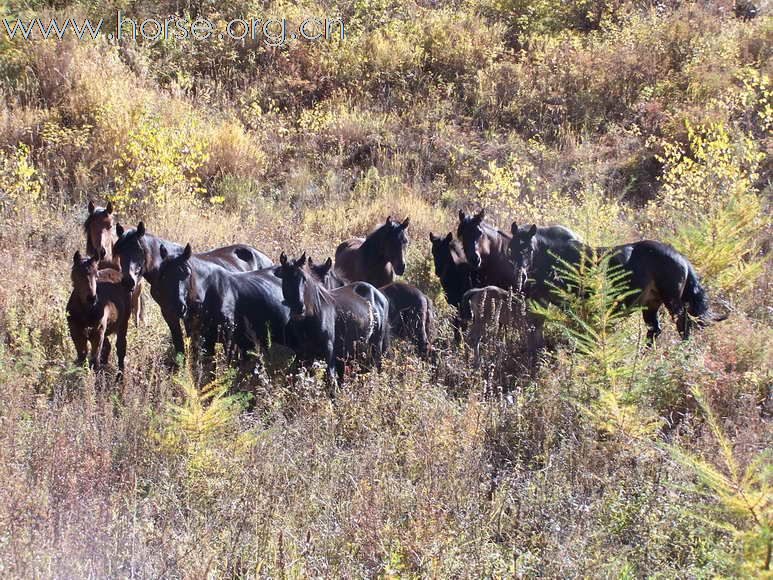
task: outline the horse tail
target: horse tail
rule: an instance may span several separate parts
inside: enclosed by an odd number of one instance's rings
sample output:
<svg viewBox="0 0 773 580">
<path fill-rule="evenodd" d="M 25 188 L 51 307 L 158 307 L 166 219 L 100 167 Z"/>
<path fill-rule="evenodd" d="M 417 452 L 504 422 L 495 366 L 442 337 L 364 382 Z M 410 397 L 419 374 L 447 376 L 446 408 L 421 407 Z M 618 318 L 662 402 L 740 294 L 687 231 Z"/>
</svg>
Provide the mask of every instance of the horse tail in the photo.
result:
<svg viewBox="0 0 773 580">
<path fill-rule="evenodd" d="M 688 263 L 688 271 L 686 283 L 682 295 L 682 300 L 687 305 L 687 309 L 690 315 L 697 318 L 703 323 L 716 322 L 727 319 L 727 315 L 717 315 L 711 312 L 707 293 L 705 289 L 701 284 L 699 278 L 692 265 Z"/>
</svg>

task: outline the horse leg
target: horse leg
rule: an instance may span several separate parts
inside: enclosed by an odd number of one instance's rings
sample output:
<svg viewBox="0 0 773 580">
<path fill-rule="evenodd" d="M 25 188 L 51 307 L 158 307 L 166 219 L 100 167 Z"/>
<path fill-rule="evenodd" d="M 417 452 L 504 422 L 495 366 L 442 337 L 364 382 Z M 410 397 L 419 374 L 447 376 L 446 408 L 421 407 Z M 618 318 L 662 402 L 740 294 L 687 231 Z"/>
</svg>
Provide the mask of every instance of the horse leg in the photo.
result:
<svg viewBox="0 0 773 580">
<path fill-rule="evenodd" d="M 132 291 L 131 300 L 131 311 L 133 316 L 135 327 L 139 327 L 141 321 L 144 323 L 144 297 L 142 291 L 142 283 L 138 283 Z"/>
<path fill-rule="evenodd" d="M 647 307 L 642 313 L 643 319 L 648 328 L 647 337 L 647 342 L 649 346 L 654 346 L 655 340 L 661 333 L 662 331 L 659 321 L 658 316 L 659 305 Z"/>
<path fill-rule="evenodd" d="M 79 325 L 74 324 L 72 321 L 68 321 L 70 335 L 75 347 L 76 353 L 76 364 L 81 366 L 86 359 L 88 354 L 88 343 L 87 334 L 84 328 Z"/>
<path fill-rule="evenodd" d="M 112 346 L 109 337 L 105 336 L 102 347 L 100 357 L 100 365 L 107 365 L 109 361 L 110 354 L 112 349 Z"/>
<path fill-rule="evenodd" d="M 340 382 L 342 382 L 344 377 L 344 365 L 343 361 L 336 357 L 333 342 L 329 341 L 326 347 L 328 393 L 331 398 L 335 398 L 337 389 Z"/>
<path fill-rule="evenodd" d="M 90 335 L 91 350 L 90 357 L 90 366 L 93 368 L 98 368 L 100 360 L 100 355 L 102 351 L 105 333 L 105 325 L 104 320 L 100 320 L 100 322 L 91 330 Z"/>
<path fill-rule="evenodd" d="M 534 316 L 527 314 L 527 321 L 529 322 L 530 330 L 527 335 L 526 343 L 528 356 L 530 360 L 530 365 L 534 366 L 539 351 L 544 348 L 545 342 L 543 330 L 544 324 L 544 320 L 540 317 Z"/>
<path fill-rule="evenodd" d="M 163 310 L 162 311 L 162 315 L 168 326 L 171 334 L 172 340 L 176 355 L 183 353 L 185 349 L 182 331 L 180 326 L 180 322 L 176 314 Z"/>
<path fill-rule="evenodd" d="M 689 338 L 690 330 L 690 323 L 688 314 L 685 306 L 680 299 L 671 299 L 666 305 L 667 308 L 672 317 L 676 320 L 677 329 L 683 340 L 687 340 Z"/>
<path fill-rule="evenodd" d="M 121 376 L 123 375 L 127 345 L 127 335 L 129 320 L 129 316 L 124 316 L 124 317 L 119 324 L 116 341 L 116 350 L 118 362 L 119 374 Z"/>
</svg>

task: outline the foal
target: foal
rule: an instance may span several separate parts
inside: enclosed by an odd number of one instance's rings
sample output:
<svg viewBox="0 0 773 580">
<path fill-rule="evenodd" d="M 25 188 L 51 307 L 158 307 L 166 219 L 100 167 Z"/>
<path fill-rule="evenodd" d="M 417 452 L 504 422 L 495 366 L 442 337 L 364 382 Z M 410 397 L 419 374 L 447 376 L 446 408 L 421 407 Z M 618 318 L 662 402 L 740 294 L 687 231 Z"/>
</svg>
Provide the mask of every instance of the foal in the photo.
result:
<svg viewBox="0 0 773 580">
<path fill-rule="evenodd" d="M 93 256 L 84 258 L 77 251 L 73 257 L 73 263 L 71 274 L 73 289 L 67 305 L 67 320 L 69 329 L 77 354 L 77 363 L 81 364 L 87 359 L 89 342 L 91 347 L 89 361 L 91 367 L 97 368 L 101 365 L 107 364 L 111 349 L 109 335 L 117 334 L 116 344 L 119 372 L 123 373 L 126 350 L 126 337 L 131 308 L 130 294 L 120 282 L 120 274 L 111 269 L 98 270 L 99 258 Z"/>
<path fill-rule="evenodd" d="M 112 255 L 113 245 L 118 238 L 114 224 L 112 203 L 108 202 L 105 208 L 97 206 L 90 200 L 87 207 L 88 215 L 83 225 L 86 238 L 86 246 L 88 255 L 100 258 L 99 269 L 113 269 L 120 270 L 120 265 Z M 131 294 L 132 310 L 135 326 L 138 326 L 140 321 L 144 321 L 144 297 L 142 293 L 142 283 L 138 283 L 132 290 Z"/>
<path fill-rule="evenodd" d="M 332 385 L 343 379 L 346 360 L 355 357 L 358 346 L 366 346 L 370 352 L 370 361 L 380 368 L 382 356 L 389 346 L 388 301 L 380 291 L 368 283 L 359 282 L 328 291 L 307 269 L 305 252 L 298 260 L 290 260 L 282 253 L 279 266 L 274 275 L 281 279 L 284 300 L 290 310 L 290 319 L 286 328 L 288 343 L 305 362 L 322 359 L 326 362 L 328 377 Z"/>
</svg>

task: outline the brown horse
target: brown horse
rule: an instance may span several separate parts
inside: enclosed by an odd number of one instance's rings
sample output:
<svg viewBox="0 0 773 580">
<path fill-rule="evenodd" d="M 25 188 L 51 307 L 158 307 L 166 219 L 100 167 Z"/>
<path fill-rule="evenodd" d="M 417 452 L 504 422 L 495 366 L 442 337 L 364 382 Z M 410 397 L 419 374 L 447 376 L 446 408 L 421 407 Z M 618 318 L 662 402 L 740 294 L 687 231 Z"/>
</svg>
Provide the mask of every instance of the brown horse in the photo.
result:
<svg viewBox="0 0 773 580">
<path fill-rule="evenodd" d="M 413 285 L 403 282 L 393 282 L 379 288 L 389 301 L 389 320 L 392 333 L 415 344 L 420 355 L 427 357 L 430 352 L 434 326 L 434 307 L 431 300 L 426 295 Z M 335 273 L 332 269 L 332 261 L 329 257 L 323 264 L 314 264 L 309 256 L 308 261 L 309 270 L 326 288 L 330 290 L 344 286 L 347 282 Z"/>
<path fill-rule="evenodd" d="M 385 223 L 375 229 L 365 238 L 353 238 L 340 244 L 336 250 L 335 257 L 335 270 L 342 278 L 352 281 L 362 281 L 367 282 L 377 287 L 381 287 L 394 281 L 395 275 L 402 275 L 405 270 L 405 252 L 408 242 L 406 231 L 411 219 L 407 217 L 402 223 L 394 220 L 389 216 Z"/>
<path fill-rule="evenodd" d="M 500 345 L 503 336 L 509 333 L 517 324 L 525 319 L 525 308 L 523 300 L 508 291 L 495 286 L 487 286 L 483 288 L 475 288 L 465 293 L 462 302 L 461 311 L 464 318 L 470 321 L 469 330 L 465 338 L 465 342 L 472 351 L 475 365 L 479 366 L 481 357 L 480 353 L 481 343 L 488 337 L 493 337 Z"/>
<path fill-rule="evenodd" d="M 112 203 L 108 202 L 105 208 L 97 206 L 89 200 L 88 205 L 88 215 L 83 225 L 86 237 L 86 247 L 88 256 L 100 257 L 99 269 L 105 269 L 109 268 L 120 270 L 120 264 L 113 257 L 112 251 L 113 245 L 118 238 L 115 228 Z M 144 297 L 142 292 L 143 284 L 139 283 L 132 289 L 131 296 L 133 317 L 136 326 L 142 319 L 144 322 Z"/>
<path fill-rule="evenodd" d="M 478 269 L 481 285 L 494 285 L 504 289 L 521 290 L 525 281 L 521 271 L 515 269 L 509 255 L 509 248 L 512 236 L 485 222 L 485 212 L 482 210 L 472 216 L 466 215 L 463 211 L 459 211 L 459 223 L 456 236 L 461 241 L 467 260 L 473 268 Z M 538 227 L 540 236 L 561 243 L 580 240 L 573 231 L 561 226 Z"/>
<path fill-rule="evenodd" d="M 71 274 L 73 289 L 66 308 L 68 326 L 77 354 L 77 364 L 81 364 L 85 361 L 91 345 L 89 360 L 90 366 L 96 368 L 107 363 L 111 350 L 109 335 L 117 334 L 116 344 L 119 372 L 123 373 L 126 350 L 126 337 L 131 309 L 130 294 L 120 281 L 120 273 L 112 269 L 99 270 L 98 266 L 100 258 L 91 256 L 83 259 L 79 251 L 73 255 L 73 263 Z"/>
</svg>

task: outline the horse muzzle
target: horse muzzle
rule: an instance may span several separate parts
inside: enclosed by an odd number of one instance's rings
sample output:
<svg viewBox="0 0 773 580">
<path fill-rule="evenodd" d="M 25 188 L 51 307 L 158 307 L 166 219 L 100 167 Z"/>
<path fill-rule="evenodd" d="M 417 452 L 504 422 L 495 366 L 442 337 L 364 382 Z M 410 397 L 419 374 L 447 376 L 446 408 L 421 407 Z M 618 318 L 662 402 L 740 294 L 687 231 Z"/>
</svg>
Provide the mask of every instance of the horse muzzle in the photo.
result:
<svg viewBox="0 0 773 580">
<path fill-rule="evenodd" d="M 405 271 L 405 263 L 401 262 L 394 265 L 394 270 L 397 275 L 403 275 Z"/>
</svg>

